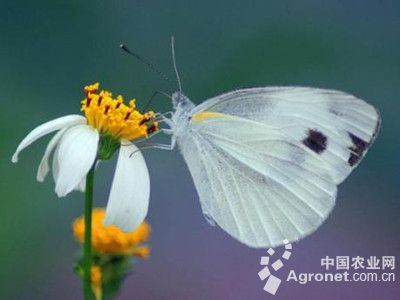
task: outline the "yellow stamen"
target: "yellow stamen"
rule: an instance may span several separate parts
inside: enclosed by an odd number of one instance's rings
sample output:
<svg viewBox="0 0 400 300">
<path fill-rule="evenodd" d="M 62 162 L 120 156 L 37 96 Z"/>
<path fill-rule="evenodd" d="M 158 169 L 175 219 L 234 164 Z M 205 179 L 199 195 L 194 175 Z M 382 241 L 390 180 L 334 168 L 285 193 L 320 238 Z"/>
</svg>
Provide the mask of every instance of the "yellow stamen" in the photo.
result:
<svg viewBox="0 0 400 300">
<path fill-rule="evenodd" d="M 127 139 L 131 140 L 148 136 L 148 134 L 158 130 L 158 123 L 154 121 L 155 115 L 153 111 L 146 112 L 142 115 L 136 108 L 136 100 L 134 99 L 130 100 L 128 106 L 123 103 L 123 97 L 119 95 L 114 99 L 111 92 L 103 90 L 99 92 L 99 83 L 95 83 L 84 87 L 85 99 L 81 102 L 82 106 L 80 110 L 84 111 L 88 124 L 103 133 L 112 135 L 115 139 Z"/>
<path fill-rule="evenodd" d="M 125 253 L 127 254 L 135 256 L 142 258 L 148 258 L 150 254 L 150 248 L 147 246 L 140 246 L 135 248 L 133 248 L 129 253 Z"/>
<path fill-rule="evenodd" d="M 192 116 L 192 120 L 195 121 L 202 121 L 206 119 L 212 118 L 216 118 L 225 116 L 225 115 L 221 113 L 205 111 L 206 112 L 201 112 L 196 114 Z"/>
</svg>

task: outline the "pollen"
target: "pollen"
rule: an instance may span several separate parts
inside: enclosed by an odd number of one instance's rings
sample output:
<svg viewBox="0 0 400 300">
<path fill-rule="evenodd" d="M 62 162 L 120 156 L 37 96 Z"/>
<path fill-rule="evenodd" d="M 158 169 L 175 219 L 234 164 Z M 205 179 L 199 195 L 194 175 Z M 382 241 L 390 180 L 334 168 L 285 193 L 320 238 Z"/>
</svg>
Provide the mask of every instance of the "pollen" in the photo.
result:
<svg viewBox="0 0 400 300">
<path fill-rule="evenodd" d="M 97 208 L 92 210 L 92 246 L 95 251 L 99 253 L 122 255 L 134 256 L 142 258 L 148 258 L 150 251 L 148 246 L 142 244 L 148 240 L 150 235 L 150 227 L 148 223 L 144 222 L 136 229 L 133 231 L 125 233 L 116 226 L 112 225 L 104 225 L 103 223 L 105 215 L 105 209 L 101 208 Z M 85 227 L 83 217 L 79 217 L 73 222 L 72 227 L 75 238 L 81 243 L 83 243 Z"/>
<path fill-rule="evenodd" d="M 91 85 L 85 86 L 84 91 L 85 98 L 81 101 L 81 111 L 83 111 L 89 125 L 95 128 L 101 133 L 108 134 L 117 139 L 126 139 L 131 140 L 146 137 L 151 133 L 158 130 L 158 124 L 155 120 L 155 115 L 153 111 L 149 111 L 142 114 L 136 109 L 136 99 L 129 100 L 128 104 L 124 104 L 124 99 L 120 94 L 114 99 L 111 92 L 104 90 L 99 91 L 99 82 Z"/>
</svg>

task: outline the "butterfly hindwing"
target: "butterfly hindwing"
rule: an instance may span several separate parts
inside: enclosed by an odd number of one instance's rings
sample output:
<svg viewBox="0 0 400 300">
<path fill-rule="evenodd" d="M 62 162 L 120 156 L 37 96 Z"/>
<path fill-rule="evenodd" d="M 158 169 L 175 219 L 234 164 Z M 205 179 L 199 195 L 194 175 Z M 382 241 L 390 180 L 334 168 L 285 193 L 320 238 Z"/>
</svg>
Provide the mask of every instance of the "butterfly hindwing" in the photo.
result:
<svg viewBox="0 0 400 300">
<path fill-rule="evenodd" d="M 284 239 L 295 241 L 313 232 L 326 218 L 334 206 L 336 195 L 336 185 L 332 180 L 328 170 L 310 153 L 271 127 L 241 118 L 224 115 L 198 121 L 191 121 L 191 134 L 183 136 L 179 143 L 182 152 L 194 180 L 200 199 L 204 214 L 235 238 L 252 247 L 261 247 L 276 246 L 282 243 Z"/>
</svg>

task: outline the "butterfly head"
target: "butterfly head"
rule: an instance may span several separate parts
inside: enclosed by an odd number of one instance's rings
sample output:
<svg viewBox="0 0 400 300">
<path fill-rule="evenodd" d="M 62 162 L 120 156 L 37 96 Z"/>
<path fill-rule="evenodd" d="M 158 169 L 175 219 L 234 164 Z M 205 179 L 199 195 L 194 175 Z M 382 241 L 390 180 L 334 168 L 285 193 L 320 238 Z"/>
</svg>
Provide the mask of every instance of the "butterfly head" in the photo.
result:
<svg viewBox="0 0 400 300">
<path fill-rule="evenodd" d="M 172 101 L 173 107 L 175 110 L 179 110 L 188 111 L 194 107 L 194 104 L 190 101 L 188 97 L 185 96 L 182 92 L 178 91 L 172 94 Z"/>
</svg>

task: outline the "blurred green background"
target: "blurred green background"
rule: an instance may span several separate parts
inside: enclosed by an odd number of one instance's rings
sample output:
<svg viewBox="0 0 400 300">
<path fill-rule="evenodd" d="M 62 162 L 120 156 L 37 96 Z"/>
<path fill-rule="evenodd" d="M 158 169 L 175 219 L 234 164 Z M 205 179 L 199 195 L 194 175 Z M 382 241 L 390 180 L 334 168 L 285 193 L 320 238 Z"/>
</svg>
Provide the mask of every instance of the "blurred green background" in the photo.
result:
<svg viewBox="0 0 400 300">
<path fill-rule="evenodd" d="M 169 36 L 175 34 L 178 65 L 185 93 L 196 103 L 214 95 L 237 88 L 272 85 L 302 85 L 344 90 L 367 100 L 381 111 L 383 120 L 380 136 L 361 165 L 340 188 L 337 206 L 330 218 L 314 235 L 295 245 L 298 250 L 291 267 L 306 270 L 308 265 L 318 264 L 320 257 L 327 255 L 396 255 L 400 254 L 399 233 L 400 162 L 399 158 L 400 74 L 400 1 L 99 1 L 3 1 L 0 13 L 0 84 L 2 89 L 0 116 L 0 177 L 1 202 L 0 217 L 0 299 L 79 299 L 81 291 L 80 281 L 71 270 L 78 246 L 71 236 L 71 221 L 83 212 L 83 195 L 76 192 L 62 199 L 56 197 L 51 175 L 43 185 L 35 182 L 36 170 L 49 137 L 44 138 L 22 153 L 18 165 L 11 165 L 10 158 L 18 143 L 29 130 L 46 121 L 63 115 L 79 112 L 83 86 L 98 81 L 107 89 L 125 96 L 137 98 L 139 106 L 148 100 L 153 91 L 173 92 L 176 88 L 174 83 L 165 82 L 119 49 L 118 45 L 123 42 L 156 65 L 174 79 L 170 56 Z M 151 242 L 152 254 L 149 260 L 138 264 L 136 272 L 127 279 L 120 299 L 263 299 L 267 296 L 257 276 L 260 250 L 249 249 L 231 239 L 219 229 L 212 228 L 204 221 L 190 176 L 178 152 L 173 153 L 151 150 L 144 152 L 151 173 L 152 191 L 149 218 L 153 231 Z M 397 299 L 400 290 L 397 284 L 327 284 L 302 287 L 286 284 L 276 298 L 320 299 L 322 292 L 327 299 L 340 296 L 344 299 Z M 112 177 L 113 162 L 101 165 L 95 184 L 96 206 L 104 206 Z M 164 113 L 171 109 L 169 101 L 158 97 L 151 108 Z"/>
</svg>

